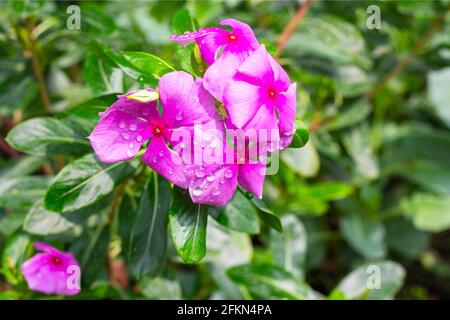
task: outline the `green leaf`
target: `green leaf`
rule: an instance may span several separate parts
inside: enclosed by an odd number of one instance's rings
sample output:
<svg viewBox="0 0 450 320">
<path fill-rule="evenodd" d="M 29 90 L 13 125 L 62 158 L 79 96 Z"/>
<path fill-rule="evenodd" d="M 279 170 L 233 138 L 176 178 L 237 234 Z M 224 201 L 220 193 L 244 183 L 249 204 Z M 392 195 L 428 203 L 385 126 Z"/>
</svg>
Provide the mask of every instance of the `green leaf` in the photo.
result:
<svg viewBox="0 0 450 320">
<path fill-rule="evenodd" d="M 418 258 L 423 251 L 425 250 L 429 243 L 429 237 L 427 233 L 416 229 L 410 221 L 402 217 L 396 217 L 385 222 L 386 232 L 386 243 L 388 247 L 398 253 L 402 256 L 409 259 Z"/>
<path fill-rule="evenodd" d="M 6 140 L 10 145 L 19 151 L 38 156 L 59 155 L 82 155 L 90 150 L 90 146 L 85 136 L 80 135 L 79 128 L 75 123 L 64 120 L 58 120 L 54 118 L 44 117 L 40 118 L 35 118 L 21 123 L 12 129 L 8 134 Z"/>
<path fill-rule="evenodd" d="M 304 123 L 300 121 L 296 121 L 296 127 L 292 141 L 290 145 L 289 144 L 289 148 L 301 148 L 305 146 L 309 139 L 309 131 L 307 127 Z"/>
<path fill-rule="evenodd" d="M 304 268 L 307 245 L 307 237 L 305 229 L 302 223 L 296 216 L 291 215 L 287 215 L 282 217 L 283 233 L 278 233 L 271 229 L 270 238 L 270 245 L 274 264 L 284 268 L 287 271 L 300 278 L 304 278 Z"/>
<path fill-rule="evenodd" d="M 370 111 L 370 104 L 365 100 L 357 100 L 357 101 L 345 109 L 344 110 L 340 110 L 336 117 L 335 117 L 330 121 L 324 124 L 322 128 L 329 130 L 337 130 L 345 128 L 356 124 L 362 121 L 369 115 Z"/>
<path fill-rule="evenodd" d="M 230 202 L 224 207 L 220 208 L 211 209 L 211 212 L 218 209 L 219 213 L 217 221 L 221 224 L 233 230 L 254 234 L 260 233 L 260 223 L 258 213 L 256 209 L 250 200 L 239 190 L 237 190 L 234 195 Z"/>
<path fill-rule="evenodd" d="M 193 203 L 186 191 L 176 188 L 173 193 L 173 202 L 169 214 L 169 219 L 173 241 L 177 251 L 185 263 L 197 263 L 203 258 L 206 252 L 206 233 L 208 214 L 208 208 L 204 205 Z"/>
<path fill-rule="evenodd" d="M 350 214 L 350 215 L 343 217 L 340 222 L 341 231 L 348 242 L 356 251 L 368 259 L 381 258 L 385 256 L 386 250 L 384 242 L 385 230 L 383 225 L 379 222 L 371 221 L 359 214 Z"/>
<path fill-rule="evenodd" d="M 31 156 L 24 156 L 18 159 L 11 159 L 8 161 L 0 162 L 0 178 L 3 179 L 13 178 L 17 177 L 26 176 L 38 170 L 43 164 L 46 160 L 44 158 Z"/>
<path fill-rule="evenodd" d="M 311 177 L 316 176 L 318 172 L 320 167 L 320 159 L 317 151 L 312 141 L 310 139 L 303 148 L 290 148 L 286 149 L 281 152 L 281 157 L 284 163 L 295 172 L 296 172 L 303 176 L 307 177 Z"/>
<path fill-rule="evenodd" d="M 138 206 L 138 202 L 136 197 L 126 194 L 122 199 L 119 209 L 118 214 L 118 222 L 119 234 L 121 238 L 122 244 L 122 250 L 124 253 L 125 259 L 129 259 L 127 254 L 130 250 L 129 244 L 130 244 L 131 231 L 137 214 Z"/>
<path fill-rule="evenodd" d="M 111 235 L 111 230 L 109 226 L 103 222 L 100 223 L 92 229 L 88 229 L 82 236 L 78 238 L 71 248 L 80 264 L 81 272 L 81 287 L 89 288 L 94 282 L 102 281 L 106 281 L 108 276 L 107 271 L 107 261 L 108 247 Z"/>
<path fill-rule="evenodd" d="M 365 299 L 369 300 L 392 299 L 403 284 L 405 276 L 405 271 L 403 267 L 397 263 L 390 261 L 382 261 L 366 264 L 353 271 L 342 280 L 337 287 L 345 296 L 348 299 Z"/>
<path fill-rule="evenodd" d="M 262 299 L 285 299 L 302 300 L 308 298 L 311 290 L 308 285 L 285 270 L 277 266 L 253 263 L 251 264 L 237 266 L 227 270 L 228 276 L 235 282 L 241 285 L 244 285 L 255 298 Z"/>
<path fill-rule="evenodd" d="M 98 201 L 113 191 L 115 186 L 121 182 L 126 178 L 134 171 L 136 163 L 132 161 L 130 162 L 119 162 L 111 164 L 107 164 L 101 163 L 93 154 L 89 154 L 70 163 L 61 170 L 51 183 L 45 196 L 45 207 L 50 210 L 58 212 L 65 211 L 72 211 L 86 207 Z"/>
<path fill-rule="evenodd" d="M 450 128 L 450 92 L 447 85 L 450 81 L 450 67 L 448 67 L 437 71 L 433 71 L 428 74 L 428 95 L 432 103 L 434 108 L 439 116 L 446 125 Z"/>
<path fill-rule="evenodd" d="M 149 299 L 168 300 L 177 300 L 182 298 L 181 286 L 178 282 L 161 277 L 153 278 L 143 277 L 139 282 L 139 286 L 144 296 Z"/>
<path fill-rule="evenodd" d="M 180 10 L 175 13 L 172 19 L 172 23 L 171 24 L 173 33 L 178 34 L 182 34 L 185 32 L 190 31 L 194 31 L 196 28 L 196 22 L 191 16 L 188 10 L 184 8 Z"/>
<path fill-rule="evenodd" d="M 269 209 L 264 201 L 256 197 L 249 193 L 247 193 L 247 197 L 251 197 L 250 199 L 254 205 L 255 205 L 258 210 L 258 214 L 261 220 L 266 224 L 279 232 L 283 232 L 283 228 L 280 220 L 279 217 L 274 214 L 272 210 Z"/>
<path fill-rule="evenodd" d="M 142 52 L 129 51 L 121 52 L 127 60 L 140 71 L 153 77 L 158 79 L 164 74 L 175 70 L 170 64 L 158 57 L 154 55 L 148 53 Z"/>
<path fill-rule="evenodd" d="M 414 224 L 418 229 L 433 232 L 439 232 L 450 228 L 450 196 L 443 196 L 441 197 L 430 194 L 425 194 L 419 193 L 413 195 L 411 198 L 405 199 L 400 203 L 401 210 L 406 214 L 411 216 Z"/>
<path fill-rule="evenodd" d="M 94 94 L 111 94 L 117 92 L 123 92 L 123 72 L 118 68 L 109 60 L 101 54 L 94 51 L 89 51 L 86 56 L 82 72 L 84 80 Z"/>
<path fill-rule="evenodd" d="M 35 203 L 39 198 L 43 197 L 51 178 L 44 176 L 29 176 L 27 177 L 21 177 L 6 179 L 2 179 L 2 183 L 0 186 L 0 207 L 19 210 L 22 209 L 27 209 Z"/>
<path fill-rule="evenodd" d="M 97 97 L 84 102 L 80 104 L 70 108 L 64 111 L 64 112 L 68 114 L 73 115 L 89 120 L 99 120 L 99 113 L 104 111 L 115 102 L 117 101 L 117 94 L 109 94 Z"/>
<path fill-rule="evenodd" d="M 2 256 L 2 268 L 0 269 L 3 275 L 10 284 L 16 285 L 23 281 L 23 277 L 21 271 L 21 266 L 25 261 L 31 255 L 33 248 L 32 243 L 30 239 L 27 235 L 21 233 L 17 233 L 9 238 L 5 245 Z"/>
<path fill-rule="evenodd" d="M 146 275 L 150 276 L 154 276 L 159 273 L 165 262 L 166 249 L 167 243 L 167 222 L 170 205 L 170 198 L 171 190 L 167 181 L 154 173 L 150 178 L 145 188 L 142 193 L 136 219 L 131 234 L 129 258 L 129 266 L 134 276 L 139 277 Z"/>
</svg>

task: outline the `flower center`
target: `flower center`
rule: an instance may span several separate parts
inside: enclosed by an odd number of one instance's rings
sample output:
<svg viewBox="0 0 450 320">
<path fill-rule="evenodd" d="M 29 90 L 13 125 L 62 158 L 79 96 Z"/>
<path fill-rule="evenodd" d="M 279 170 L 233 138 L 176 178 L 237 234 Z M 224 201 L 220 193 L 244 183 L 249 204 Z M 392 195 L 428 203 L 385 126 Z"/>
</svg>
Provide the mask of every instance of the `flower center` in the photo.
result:
<svg viewBox="0 0 450 320">
<path fill-rule="evenodd" d="M 236 35 L 232 34 L 231 33 L 228 37 L 228 40 L 232 42 L 236 41 L 237 39 Z"/>
<path fill-rule="evenodd" d="M 155 136 L 159 136 L 161 135 L 163 130 L 162 130 L 161 126 L 157 125 L 156 124 L 153 128 L 153 133 Z"/>
<path fill-rule="evenodd" d="M 269 98 L 275 98 L 276 94 L 276 90 L 273 88 L 269 88 L 268 90 L 268 94 Z"/>
<path fill-rule="evenodd" d="M 51 259 L 52 264 L 57 266 L 61 264 L 62 262 L 60 258 L 56 256 L 52 256 Z"/>
</svg>

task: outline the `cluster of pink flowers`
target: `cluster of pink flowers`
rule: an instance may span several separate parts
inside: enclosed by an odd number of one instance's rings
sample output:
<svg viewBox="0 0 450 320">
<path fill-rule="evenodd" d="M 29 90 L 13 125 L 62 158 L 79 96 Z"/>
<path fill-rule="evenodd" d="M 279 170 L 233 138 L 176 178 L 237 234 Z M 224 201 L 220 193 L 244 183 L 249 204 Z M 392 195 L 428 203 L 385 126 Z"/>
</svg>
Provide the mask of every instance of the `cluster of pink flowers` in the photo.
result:
<svg viewBox="0 0 450 320">
<path fill-rule="evenodd" d="M 296 111 L 296 83 L 291 83 L 285 71 L 257 40 L 251 28 L 246 24 L 233 19 L 228 19 L 221 22 L 222 27 L 205 28 L 180 35 L 173 35 L 171 39 L 183 47 L 194 42 L 199 47 L 202 58 L 208 66 L 203 78 L 196 78 L 183 71 L 174 71 L 161 77 L 157 90 L 151 89 L 133 91 L 123 95 L 113 105 L 100 115 L 101 119 L 90 136 L 90 141 L 99 159 L 107 163 L 128 160 L 136 156 L 144 143 L 150 141 L 141 159 L 151 168 L 178 186 L 189 190 L 193 202 L 211 205 L 222 206 L 230 201 L 238 185 L 260 198 L 262 193 L 267 158 L 263 154 L 280 150 L 288 146 L 293 136 Z M 225 130 L 239 130 L 244 139 L 244 151 L 238 150 L 234 141 L 227 141 Z M 213 155 L 216 160 L 213 164 L 204 159 L 206 154 Z M 200 136 L 195 132 L 198 126 L 202 128 Z M 258 132 L 266 132 L 262 139 Z"/>
</svg>

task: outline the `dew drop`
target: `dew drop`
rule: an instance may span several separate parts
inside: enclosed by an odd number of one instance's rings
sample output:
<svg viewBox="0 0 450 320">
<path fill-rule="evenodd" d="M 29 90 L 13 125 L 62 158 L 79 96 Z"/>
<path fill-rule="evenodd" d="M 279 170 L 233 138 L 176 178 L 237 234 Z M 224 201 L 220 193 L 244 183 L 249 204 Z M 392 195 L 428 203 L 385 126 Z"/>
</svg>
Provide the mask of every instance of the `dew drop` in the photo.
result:
<svg viewBox="0 0 450 320">
<path fill-rule="evenodd" d="M 136 124 L 132 124 L 129 126 L 129 130 L 132 131 L 136 131 L 137 127 L 137 125 Z"/>
<path fill-rule="evenodd" d="M 138 135 L 136 138 L 137 141 L 140 142 L 141 142 L 143 138 L 142 137 L 141 135 Z"/>
<path fill-rule="evenodd" d="M 216 178 L 217 177 L 213 174 L 209 174 L 211 175 L 208 175 L 206 179 L 207 179 L 208 182 L 213 182 Z"/>
<path fill-rule="evenodd" d="M 130 136 L 129 134 L 124 132 L 125 133 L 121 133 L 121 134 L 123 138 L 123 139 L 127 140 L 131 137 Z"/>
<path fill-rule="evenodd" d="M 214 195 L 219 195 L 220 194 L 220 190 L 218 186 L 217 186 L 213 188 L 212 193 Z"/>
<path fill-rule="evenodd" d="M 129 157 L 133 157 L 133 152 L 130 150 L 127 151 L 127 156 Z"/>
<path fill-rule="evenodd" d="M 156 163 L 157 161 L 157 160 L 156 156 L 155 156 L 152 161 L 154 162 L 152 163 Z"/>
<path fill-rule="evenodd" d="M 181 121 L 183 118 L 183 114 L 181 110 L 176 114 L 175 118 L 177 121 Z"/>
<path fill-rule="evenodd" d="M 134 148 L 134 143 L 129 143 L 129 148 L 132 149 Z"/>
<path fill-rule="evenodd" d="M 199 187 L 195 188 L 193 191 L 193 195 L 197 197 L 201 195 L 203 192 L 203 190 Z"/>
<path fill-rule="evenodd" d="M 225 183 L 225 179 L 223 178 L 224 177 L 220 178 L 219 182 L 221 183 L 219 184 L 224 184 Z"/>
<path fill-rule="evenodd" d="M 204 166 L 200 166 L 196 168 L 195 171 L 195 176 L 199 178 L 200 178 L 204 177 L 205 173 L 205 171 L 203 167 Z"/>
<path fill-rule="evenodd" d="M 161 158 L 164 154 L 164 150 L 161 149 L 158 154 Z"/>
<path fill-rule="evenodd" d="M 174 169 L 170 168 L 168 170 L 169 175 L 172 175 L 173 174 L 173 170 Z"/>
<path fill-rule="evenodd" d="M 232 170 L 228 168 L 225 173 L 224 176 L 229 179 L 230 178 L 234 175 L 233 174 Z"/>
<path fill-rule="evenodd" d="M 210 146 L 209 144 L 210 148 L 211 148 L 213 149 L 217 147 L 218 141 L 215 139 L 214 139 L 210 142 Z"/>
<path fill-rule="evenodd" d="M 144 116 L 148 116 L 149 114 L 149 110 L 146 108 L 144 108 L 142 112 L 142 113 Z"/>
<path fill-rule="evenodd" d="M 126 124 L 124 121 L 120 121 L 118 125 L 118 127 L 122 129 L 125 128 Z"/>
</svg>

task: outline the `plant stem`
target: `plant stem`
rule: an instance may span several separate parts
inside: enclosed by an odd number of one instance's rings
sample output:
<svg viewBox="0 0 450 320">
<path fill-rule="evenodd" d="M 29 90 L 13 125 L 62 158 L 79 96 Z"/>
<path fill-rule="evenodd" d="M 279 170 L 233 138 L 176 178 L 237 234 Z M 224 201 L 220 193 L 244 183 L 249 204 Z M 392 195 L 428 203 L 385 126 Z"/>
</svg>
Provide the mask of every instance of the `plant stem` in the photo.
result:
<svg viewBox="0 0 450 320">
<path fill-rule="evenodd" d="M 302 4 L 291 18 L 288 24 L 286 25 L 279 38 L 277 46 L 278 51 L 277 53 L 277 57 L 280 56 L 286 44 L 294 32 L 296 28 L 300 23 L 310 8 L 314 1 L 315 0 L 308 0 Z"/>
<path fill-rule="evenodd" d="M 39 86 L 41 98 L 44 109 L 47 114 L 51 114 L 52 112 L 50 99 L 48 91 L 43 73 L 41 64 L 39 60 L 38 52 L 37 51 L 35 42 L 33 38 L 32 33 L 34 26 L 33 20 L 27 20 L 26 26 L 27 30 L 28 40 L 26 44 L 27 49 L 29 52 L 31 57 L 33 72 L 35 76 Z"/>
</svg>

